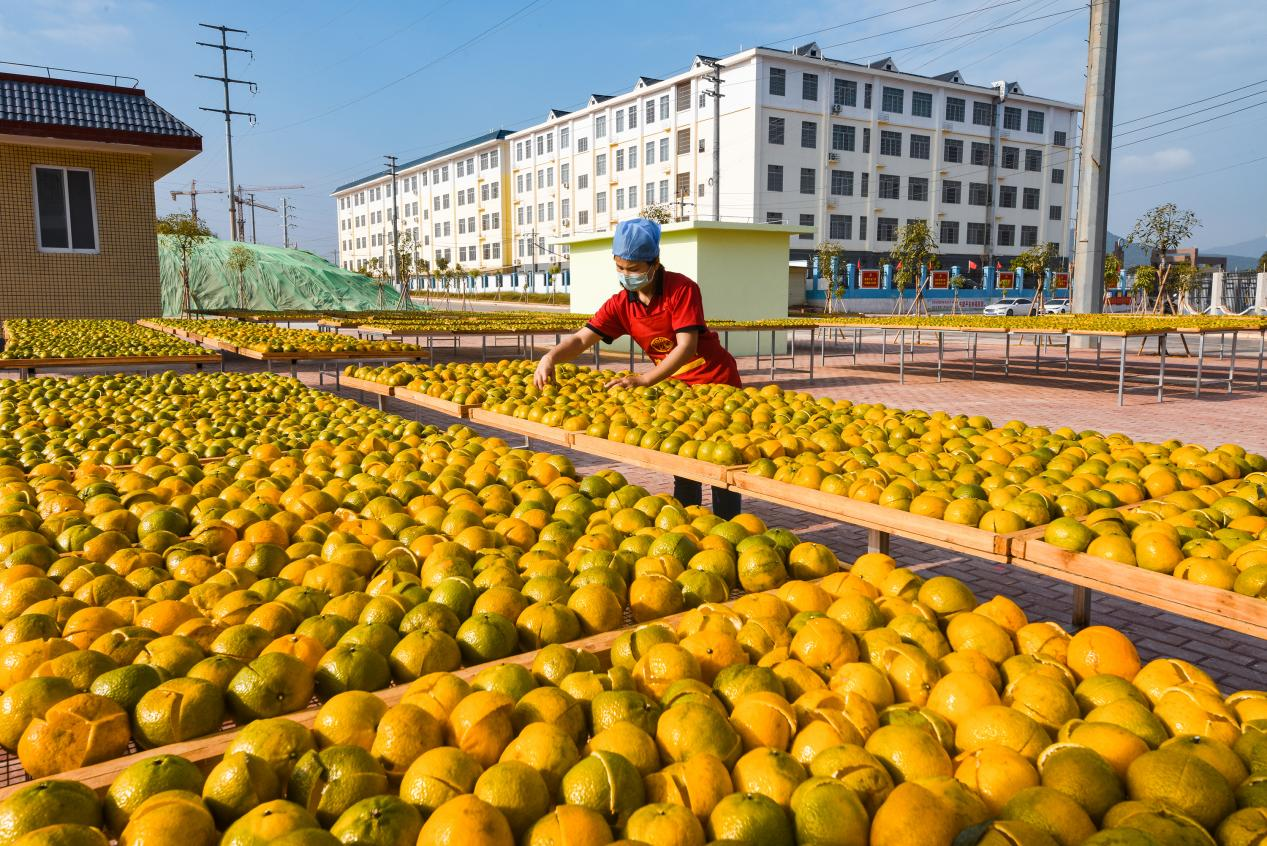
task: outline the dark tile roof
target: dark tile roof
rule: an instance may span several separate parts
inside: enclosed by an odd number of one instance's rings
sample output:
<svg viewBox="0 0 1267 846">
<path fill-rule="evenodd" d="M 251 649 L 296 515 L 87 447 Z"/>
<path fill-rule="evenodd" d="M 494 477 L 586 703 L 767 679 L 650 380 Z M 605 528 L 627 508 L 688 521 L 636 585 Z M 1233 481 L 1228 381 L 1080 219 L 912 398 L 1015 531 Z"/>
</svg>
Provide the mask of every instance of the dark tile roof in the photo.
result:
<svg viewBox="0 0 1267 846">
<path fill-rule="evenodd" d="M 464 149 L 480 145 L 489 141 L 504 139 L 511 134 L 511 130 L 499 129 L 398 165 L 397 174 L 416 166 L 451 155 Z M 384 170 L 336 187 L 331 193 L 335 194 L 362 184 L 380 179 L 388 175 L 389 171 Z"/>
<path fill-rule="evenodd" d="M 0 73 L 0 127 L 18 130 L 22 134 L 80 138 L 88 140 L 114 140 L 130 143 L 152 143 L 157 146 L 200 146 L 200 134 L 147 97 L 142 89 L 66 80 Z"/>
</svg>

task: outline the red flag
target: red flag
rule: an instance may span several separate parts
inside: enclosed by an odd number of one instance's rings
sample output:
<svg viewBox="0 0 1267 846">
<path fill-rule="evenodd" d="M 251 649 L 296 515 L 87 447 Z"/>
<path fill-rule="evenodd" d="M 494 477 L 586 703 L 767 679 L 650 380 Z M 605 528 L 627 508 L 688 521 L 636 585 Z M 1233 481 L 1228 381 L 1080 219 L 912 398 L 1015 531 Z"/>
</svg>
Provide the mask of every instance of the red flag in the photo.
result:
<svg viewBox="0 0 1267 846">
<path fill-rule="evenodd" d="M 859 274 L 862 270 L 862 263 L 860 257 L 857 261 L 857 268 L 859 272 Z"/>
<path fill-rule="evenodd" d="M 1001 271 L 1002 269 L 1001 263 L 996 261 L 996 270 L 997 270 Z"/>
<path fill-rule="evenodd" d="M 896 266 L 896 269 L 900 270 L 902 267 L 902 263 L 899 259 Z"/>
<path fill-rule="evenodd" d="M 974 270 L 978 269 L 978 265 L 973 261 L 969 259 L 967 266 L 969 270 Z"/>
</svg>

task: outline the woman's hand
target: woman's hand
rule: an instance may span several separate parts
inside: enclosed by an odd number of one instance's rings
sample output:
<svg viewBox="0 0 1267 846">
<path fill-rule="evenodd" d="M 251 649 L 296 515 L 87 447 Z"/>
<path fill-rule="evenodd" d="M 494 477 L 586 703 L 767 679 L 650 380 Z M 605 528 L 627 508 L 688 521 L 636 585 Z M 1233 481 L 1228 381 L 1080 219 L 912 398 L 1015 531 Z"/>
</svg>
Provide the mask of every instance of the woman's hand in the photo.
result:
<svg viewBox="0 0 1267 846">
<path fill-rule="evenodd" d="M 632 374 L 627 376 L 618 377 L 609 381 L 605 384 L 605 388 L 609 390 L 616 388 L 633 388 L 646 386 L 650 383 L 644 375 Z"/>
<path fill-rule="evenodd" d="M 538 390 L 542 389 L 548 384 L 554 380 L 554 364 L 550 355 L 546 354 L 540 360 L 534 373 L 533 383 Z"/>
</svg>

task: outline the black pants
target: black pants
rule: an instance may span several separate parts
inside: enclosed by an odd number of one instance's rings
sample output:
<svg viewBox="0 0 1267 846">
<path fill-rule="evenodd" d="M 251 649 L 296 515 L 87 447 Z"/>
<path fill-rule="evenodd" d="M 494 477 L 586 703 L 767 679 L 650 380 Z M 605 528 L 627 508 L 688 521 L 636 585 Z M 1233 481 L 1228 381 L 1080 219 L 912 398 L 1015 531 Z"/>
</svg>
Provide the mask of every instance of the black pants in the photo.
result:
<svg viewBox="0 0 1267 846">
<path fill-rule="evenodd" d="M 742 496 L 737 492 L 713 486 L 712 491 L 712 511 L 721 518 L 730 519 L 740 513 L 742 506 Z M 674 476 L 674 497 L 685 505 L 702 505 L 702 483 L 696 481 Z"/>
</svg>

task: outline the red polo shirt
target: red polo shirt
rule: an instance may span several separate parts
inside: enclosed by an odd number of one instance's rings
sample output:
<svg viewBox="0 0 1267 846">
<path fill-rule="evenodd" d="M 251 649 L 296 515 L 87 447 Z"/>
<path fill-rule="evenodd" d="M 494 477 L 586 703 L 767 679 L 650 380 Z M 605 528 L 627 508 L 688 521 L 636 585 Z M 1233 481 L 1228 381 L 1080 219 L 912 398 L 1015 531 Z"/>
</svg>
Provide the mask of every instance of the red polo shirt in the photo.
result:
<svg viewBox="0 0 1267 846">
<path fill-rule="evenodd" d="M 670 377 L 691 384 L 727 384 L 740 388 L 741 384 L 735 359 L 722 345 L 716 332 L 707 329 L 699 286 L 685 275 L 667 271 L 661 266 L 657 272 L 650 304 L 643 305 L 636 292 L 618 292 L 605 302 L 586 325 L 608 344 L 628 333 L 654 363 L 660 363 L 676 346 L 676 333 L 690 330 L 698 333 L 697 357 L 687 362 Z"/>
</svg>

